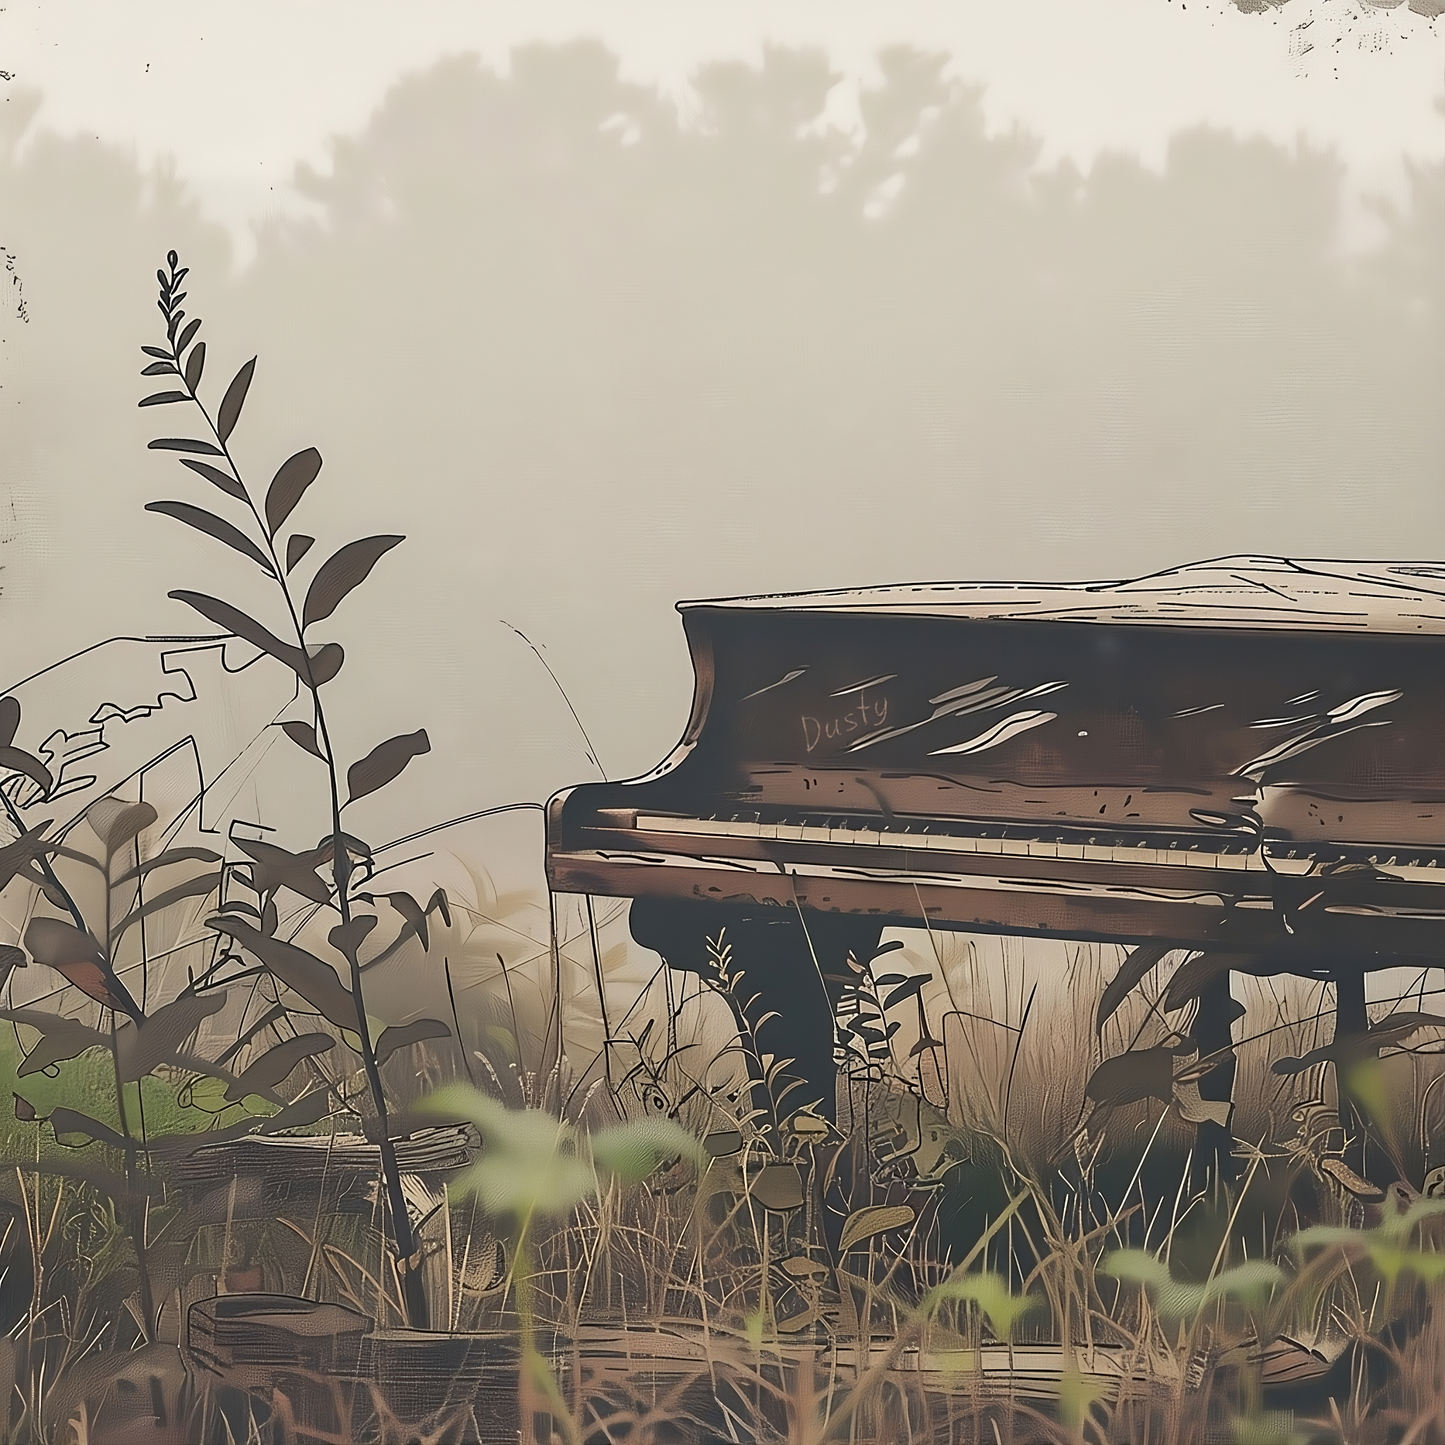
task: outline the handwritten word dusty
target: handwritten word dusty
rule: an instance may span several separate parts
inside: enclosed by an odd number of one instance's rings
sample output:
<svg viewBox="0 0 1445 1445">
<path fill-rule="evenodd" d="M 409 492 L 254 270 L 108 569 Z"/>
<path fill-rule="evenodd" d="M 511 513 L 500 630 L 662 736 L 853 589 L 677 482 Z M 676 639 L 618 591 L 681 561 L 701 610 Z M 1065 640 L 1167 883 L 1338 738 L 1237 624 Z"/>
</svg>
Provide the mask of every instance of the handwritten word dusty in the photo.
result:
<svg viewBox="0 0 1445 1445">
<path fill-rule="evenodd" d="M 831 718 L 821 719 L 804 714 L 800 717 L 806 750 L 810 754 L 823 740 L 840 740 L 859 731 L 882 726 L 886 721 L 888 709 L 887 696 L 870 697 L 866 689 L 860 691 L 853 707 L 847 712 Z"/>
</svg>

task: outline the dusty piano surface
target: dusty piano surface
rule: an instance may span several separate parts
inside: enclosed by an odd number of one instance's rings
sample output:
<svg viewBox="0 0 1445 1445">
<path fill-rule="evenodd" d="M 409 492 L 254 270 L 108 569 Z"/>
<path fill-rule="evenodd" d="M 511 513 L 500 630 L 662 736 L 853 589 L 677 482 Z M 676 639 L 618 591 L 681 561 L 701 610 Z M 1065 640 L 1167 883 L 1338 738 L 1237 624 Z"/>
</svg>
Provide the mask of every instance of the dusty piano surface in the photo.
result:
<svg viewBox="0 0 1445 1445">
<path fill-rule="evenodd" d="M 557 891 L 632 897 L 632 932 L 678 967 L 701 967 L 700 933 L 724 922 L 765 961 L 779 988 L 808 990 L 808 976 L 785 962 L 784 933 L 806 921 L 821 965 L 812 974 L 834 972 L 839 950 L 863 950 L 886 920 L 974 930 L 1268 954 L 1305 973 L 1445 957 L 1445 564 L 1321 562 L 1236 556 L 1129 581 L 1078 585 L 932 584 L 680 604 L 697 680 L 691 717 L 678 748 L 647 778 L 582 785 L 553 798 L 548 815 L 548 875 Z M 801 1068 L 821 1068 L 822 1038 L 802 1045 Z"/>
</svg>

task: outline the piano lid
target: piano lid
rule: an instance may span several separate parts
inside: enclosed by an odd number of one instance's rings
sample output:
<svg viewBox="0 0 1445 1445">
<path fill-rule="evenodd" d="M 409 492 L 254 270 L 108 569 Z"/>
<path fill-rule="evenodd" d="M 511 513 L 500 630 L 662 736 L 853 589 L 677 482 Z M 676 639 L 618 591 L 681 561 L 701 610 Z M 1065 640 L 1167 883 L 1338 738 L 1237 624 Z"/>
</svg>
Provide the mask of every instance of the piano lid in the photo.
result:
<svg viewBox="0 0 1445 1445">
<path fill-rule="evenodd" d="M 1055 583 L 992 582 L 926 583 L 679 602 L 680 612 L 700 607 L 883 615 L 1088 622 L 1258 630 L 1366 632 L 1445 635 L 1445 563 L 1301 560 L 1242 555 L 1194 563 L 1134 579 L 1103 582 Z"/>
</svg>

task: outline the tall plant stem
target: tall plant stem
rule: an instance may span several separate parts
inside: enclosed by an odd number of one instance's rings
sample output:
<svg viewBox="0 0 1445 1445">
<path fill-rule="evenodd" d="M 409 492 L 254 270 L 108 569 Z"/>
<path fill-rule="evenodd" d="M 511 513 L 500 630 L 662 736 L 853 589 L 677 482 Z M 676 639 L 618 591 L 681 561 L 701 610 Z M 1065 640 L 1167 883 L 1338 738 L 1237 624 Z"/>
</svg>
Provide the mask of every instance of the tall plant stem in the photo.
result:
<svg viewBox="0 0 1445 1445">
<path fill-rule="evenodd" d="M 419 1330 L 430 1329 L 430 1314 L 415 1235 L 406 1205 L 396 1151 L 392 1138 L 380 1070 L 365 1008 L 358 948 L 349 950 L 350 984 L 356 1007 L 359 1049 L 377 1122 L 378 1144 L 394 1248 L 408 1327 Z M 316 733 L 327 771 L 331 804 L 332 868 L 338 909 L 343 928 L 352 921 L 349 887 L 351 864 L 341 823 L 341 804 L 335 755 L 317 683 L 312 676 L 302 620 L 299 616 L 273 538 L 208 409 L 187 381 L 177 359 L 186 391 L 199 410 L 237 484 L 241 487 L 270 559 L 272 573 L 283 597 L 306 674 L 300 678 L 312 696 Z"/>
</svg>

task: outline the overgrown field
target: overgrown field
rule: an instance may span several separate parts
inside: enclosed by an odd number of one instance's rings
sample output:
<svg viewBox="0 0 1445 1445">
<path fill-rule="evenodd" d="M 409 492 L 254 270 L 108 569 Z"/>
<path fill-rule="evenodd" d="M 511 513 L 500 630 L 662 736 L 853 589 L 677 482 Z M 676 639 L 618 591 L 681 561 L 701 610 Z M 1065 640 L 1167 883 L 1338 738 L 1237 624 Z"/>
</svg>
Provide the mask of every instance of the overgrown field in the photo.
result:
<svg viewBox="0 0 1445 1445">
<path fill-rule="evenodd" d="M 158 275 L 165 344 L 145 347 L 150 404 L 192 421 L 151 445 L 184 463 L 188 499 L 151 504 L 250 564 L 255 600 L 171 594 L 295 685 L 274 727 L 321 781 L 322 813 L 299 838 L 235 816 L 221 835 L 200 828 L 199 801 L 156 760 L 96 798 L 61 785 L 50 721 L 0 698 L 0 1019 L 0 1073 L 13 1098 L 0 1181 L 0 1437 L 28 1442 L 372 1440 L 713 1441 L 1445 1442 L 1444 1110 L 1436 970 L 1376 976 L 1366 1035 L 1336 1038 L 1334 985 L 1285 977 L 1235 979 L 1233 1110 L 1199 1087 L 1224 1058 L 1200 1056 L 1184 955 L 896 929 L 873 958 L 856 958 L 837 1022 L 835 1110 L 790 1088 L 788 1063 L 761 1051 L 750 959 L 719 929 L 702 972 L 673 975 L 628 941 L 624 903 L 547 896 L 534 812 L 431 829 L 377 846 L 350 831 L 350 804 L 392 785 L 431 747 L 423 727 L 347 760 L 333 747 L 324 691 L 348 657 L 315 633 L 403 537 L 333 541 L 311 566 L 326 490 L 314 448 L 284 459 L 264 488 L 243 477 L 228 451 L 255 369 L 248 361 L 209 407 L 200 324 L 184 312 L 186 271 L 173 253 Z M 193 1320 L 273 1296 L 327 1306 L 326 1349 L 354 1337 L 355 1359 L 202 1356 Z M 491 849 L 528 852 L 521 886 L 496 887 Z M 1234 1152 L 1222 1172 L 1199 1148 L 1206 1128 L 1227 1129 Z"/>
</svg>

